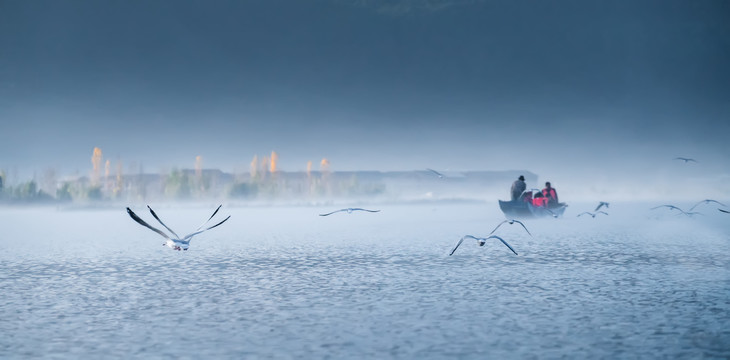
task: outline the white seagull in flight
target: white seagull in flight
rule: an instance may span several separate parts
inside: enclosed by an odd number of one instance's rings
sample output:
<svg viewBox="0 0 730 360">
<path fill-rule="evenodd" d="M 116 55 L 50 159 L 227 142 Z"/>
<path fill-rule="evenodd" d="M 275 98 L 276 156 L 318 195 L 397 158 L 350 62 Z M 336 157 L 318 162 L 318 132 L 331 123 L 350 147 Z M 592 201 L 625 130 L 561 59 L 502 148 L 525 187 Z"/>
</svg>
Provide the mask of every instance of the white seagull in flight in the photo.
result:
<svg viewBox="0 0 730 360">
<path fill-rule="evenodd" d="M 226 222 L 231 217 L 229 216 L 220 222 L 204 229 L 203 228 L 216 214 L 223 205 L 219 205 L 212 215 L 192 233 L 189 234 L 182 238 L 162 222 L 154 211 L 148 206 L 147 206 L 153 217 L 171 233 L 175 237 L 171 237 L 162 231 L 156 228 L 151 226 L 137 215 L 128 207 L 126 208 L 127 212 L 132 219 L 141 225 L 146 227 L 164 237 L 167 241 L 163 245 L 179 251 L 182 250 L 188 250 L 189 244 L 194 236 L 203 232 L 214 228 Z"/>
<path fill-rule="evenodd" d="M 609 203 L 607 202 L 601 201 L 594 211 L 598 211 L 600 209 L 604 206 L 607 208 L 609 207 Z"/>
<path fill-rule="evenodd" d="M 693 162 L 698 163 L 698 161 L 694 160 L 696 159 L 681 157 L 676 157 L 675 160 L 680 160 L 686 162 L 684 163 Z"/>
<path fill-rule="evenodd" d="M 446 176 L 437 171 L 429 168 L 426 169 L 426 170 L 434 174 L 438 177 L 440 178 L 444 178 Z"/>
<path fill-rule="evenodd" d="M 485 238 L 481 238 L 475 237 L 471 235 L 466 235 L 460 239 L 455 246 L 449 255 L 451 256 L 461 244 L 464 240 L 468 238 L 477 240 L 479 246 L 484 246 L 486 242 L 486 240 L 494 238 L 494 239 L 498 239 L 500 241 L 506 246 L 516 255 L 518 255 L 517 254 L 513 248 L 506 242 L 501 238 L 495 235 L 491 235 Z"/>
<path fill-rule="evenodd" d="M 654 210 L 662 207 L 666 207 L 670 209 L 671 210 L 677 210 L 683 213 L 684 213 L 684 211 L 678 207 L 677 207 L 673 205 L 662 205 L 651 208 L 650 210 Z"/>
<path fill-rule="evenodd" d="M 671 210 L 677 210 L 682 214 L 686 215 L 686 216 L 690 217 L 694 215 L 702 215 L 701 213 L 697 212 L 690 212 L 692 211 L 687 212 L 673 205 L 659 205 L 661 206 L 657 206 L 650 209 L 653 210 L 663 207 L 666 207 L 670 209 Z"/>
<path fill-rule="evenodd" d="M 342 212 L 352 213 L 353 211 L 357 211 L 376 212 L 380 212 L 380 210 L 371 210 L 360 208 L 344 208 L 346 209 L 342 209 L 334 211 L 329 213 L 323 214 L 319 214 L 319 216 L 328 216 L 335 213 Z"/>
<path fill-rule="evenodd" d="M 705 204 L 713 202 L 718 204 L 724 207 L 726 207 L 726 205 L 718 201 L 710 199 L 706 199 L 699 202 L 693 206 L 687 211 L 690 211 L 690 213 L 693 209 L 699 205 L 704 203 Z"/>
<path fill-rule="evenodd" d="M 602 211 L 598 211 L 594 213 L 588 212 L 584 212 L 580 214 L 577 215 L 577 217 L 579 217 L 585 214 L 587 214 L 591 216 L 593 219 L 598 214 L 603 214 L 608 215 L 608 213 Z"/>
<path fill-rule="evenodd" d="M 527 229 L 523 223 L 517 220 L 513 219 L 509 220 L 505 220 L 503 221 L 495 227 L 489 235 L 493 234 L 500 226 L 506 223 L 512 224 L 517 223 L 521 225 L 530 236 L 532 236 L 528 229 Z"/>
</svg>

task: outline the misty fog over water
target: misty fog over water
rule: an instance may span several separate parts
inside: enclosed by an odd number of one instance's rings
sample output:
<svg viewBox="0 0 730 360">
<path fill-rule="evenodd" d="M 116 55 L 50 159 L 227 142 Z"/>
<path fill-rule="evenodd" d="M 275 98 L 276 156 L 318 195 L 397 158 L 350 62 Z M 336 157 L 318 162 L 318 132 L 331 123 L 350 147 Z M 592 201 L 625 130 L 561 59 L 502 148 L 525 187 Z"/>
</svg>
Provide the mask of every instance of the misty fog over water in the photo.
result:
<svg viewBox="0 0 730 360">
<path fill-rule="evenodd" d="M 1 324 L 0 357 L 42 357 L 74 358 L 79 356 L 142 357 L 172 356 L 305 358 L 309 357 L 460 358 L 607 357 L 727 357 L 730 353 L 728 329 L 730 257 L 728 216 L 718 212 L 690 218 L 636 204 L 613 203 L 606 217 L 575 217 L 579 211 L 592 210 L 594 203 L 577 204 L 561 219 L 523 220 L 533 237 L 515 225 L 503 225 L 496 233 L 511 244 L 519 255 L 515 255 L 496 241 L 481 247 L 466 241 L 452 257 L 447 254 L 462 235 L 486 236 L 504 217 L 493 206 L 469 204 L 384 206 L 379 213 L 344 213 L 318 217 L 332 207 L 303 207 L 221 208 L 221 214 L 232 218 L 224 224 L 193 239 L 189 250 L 181 253 L 162 246 L 163 238 L 133 222 L 122 209 L 95 211 L 62 211 L 34 208 L 1 210 L 4 231 L 0 243 Z M 182 234 L 193 230 L 214 208 L 183 208 L 162 205 L 154 209 L 169 227 Z M 142 217 L 153 221 L 149 214 L 135 208 Z"/>
</svg>

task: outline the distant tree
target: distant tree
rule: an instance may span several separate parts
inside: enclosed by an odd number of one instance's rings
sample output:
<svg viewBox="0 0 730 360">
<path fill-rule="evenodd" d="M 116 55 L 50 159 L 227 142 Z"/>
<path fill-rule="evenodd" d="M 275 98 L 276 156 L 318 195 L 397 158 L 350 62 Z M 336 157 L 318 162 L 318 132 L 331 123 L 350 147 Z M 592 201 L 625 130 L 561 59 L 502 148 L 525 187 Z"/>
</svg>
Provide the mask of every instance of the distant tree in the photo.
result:
<svg viewBox="0 0 730 360">
<path fill-rule="evenodd" d="M 16 199 L 26 200 L 30 200 L 36 198 L 38 191 L 36 182 L 32 180 L 25 183 L 23 183 L 15 187 L 13 194 Z"/>
<path fill-rule="evenodd" d="M 100 200 L 103 198 L 102 193 L 102 189 L 100 185 L 95 185 L 97 186 L 91 186 L 87 189 L 86 194 L 87 192 L 87 198 L 90 200 Z"/>
<path fill-rule="evenodd" d="M 190 180 L 189 176 L 182 171 L 175 169 L 167 176 L 165 183 L 165 194 L 168 198 L 177 199 L 186 199 L 190 197 L 191 193 L 191 187 Z"/>
<path fill-rule="evenodd" d="M 56 194 L 56 198 L 60 201 L 69 202 L 67 201 L 72 201 L 72 190 L 71 185 L 69 182 L 65 182 L 57 189 Z"/>
<path fill-rule="evenodd" d="M 231 188 L 229 192 L 229 196 L 233 198 L 238 198 L 251 199 L 257 197 L 258 191 L 259 186 L 254 183 L 247 183 L 243 182 L 245 183 L 240 183 L 234 184 Z"/>
</svg>

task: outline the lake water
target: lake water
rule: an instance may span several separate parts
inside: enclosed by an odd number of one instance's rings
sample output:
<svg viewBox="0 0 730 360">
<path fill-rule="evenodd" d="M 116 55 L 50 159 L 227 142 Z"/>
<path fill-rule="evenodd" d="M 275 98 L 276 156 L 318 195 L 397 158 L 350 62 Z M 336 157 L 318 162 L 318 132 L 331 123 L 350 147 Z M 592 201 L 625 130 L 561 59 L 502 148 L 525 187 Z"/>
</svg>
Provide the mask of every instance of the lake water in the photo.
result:
<svg viewBox="0 0 730 360">
<path fill-rule="evenodd" d="M 532 237 L 517 225 L 504 225 L 496 232 L 515 248 L 517 256 L 495 240 L 482 247 L 468 240 L 451 256 L 447 255 L 462 235 L 486 236 L 503 218 L 495 203 L 472 204 L 380 205 L 381 213 L 342 213 L 322 218 L 316 215 L 340 207 L 278 207 L 222 208 L 220 215 L 233 215 L 227 224 L 196 237 L 186 253 L 160 246 L 165 239 L 133 222 L 122 208 L 102 210 L 0 208 L 0 358 L 272 358 L 276 359 L 349 358 L 657 358 L 730 358 L 730 217 L 708 205 L 697 218 L 676 217 L 669 211 L 650 211 L 644 204 L 612 204 L 607 217 L 575 217 L 595 204 L 572 204 L 563 219 L 525 220 Z M 166 224 L 181 234 L 195 229 L 210 213 L 214 206 L 164 205 L 154 208 Z M 133 209 L 152 225 L 154 220 L 140 204 Z"/>
</svg>

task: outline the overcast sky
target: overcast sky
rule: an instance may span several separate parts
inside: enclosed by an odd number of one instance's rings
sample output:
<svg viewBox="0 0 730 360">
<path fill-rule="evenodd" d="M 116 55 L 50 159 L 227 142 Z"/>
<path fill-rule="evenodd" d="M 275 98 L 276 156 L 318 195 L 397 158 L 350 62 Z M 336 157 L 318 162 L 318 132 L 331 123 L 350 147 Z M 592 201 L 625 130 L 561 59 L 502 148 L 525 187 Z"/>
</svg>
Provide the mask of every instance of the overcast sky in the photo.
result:
<svg viewBox="0 0 730 360">
<path fill-rule="evenodd" d="M 730 38 L 730 3 L 725 1 L 467 1 L 268 0 L 264 1 L 0 1 L 0 169 L 25 173 L 56 167 L 61 173 L 89 172 L 93 147 L 101 147 L 106 160 L 143 165 L 149 173 L 172 167 L 193 167 L 195 156 L 203 156 L 204 166 L 228 171 L 247 167 L 253 156 L 277 151 L 281 170 L 304 171 L 306 162 L 329 158 L 333 170 L 412 170 L 426 167 L 447 170 L 491 170 L 526 169 L 547 177 L 614 176 L 617 172 L 635 177 L 638 171 L 673 171 L 676 155 L 698 158 L 705 174 L 730 174 Z"/>
</svg>

